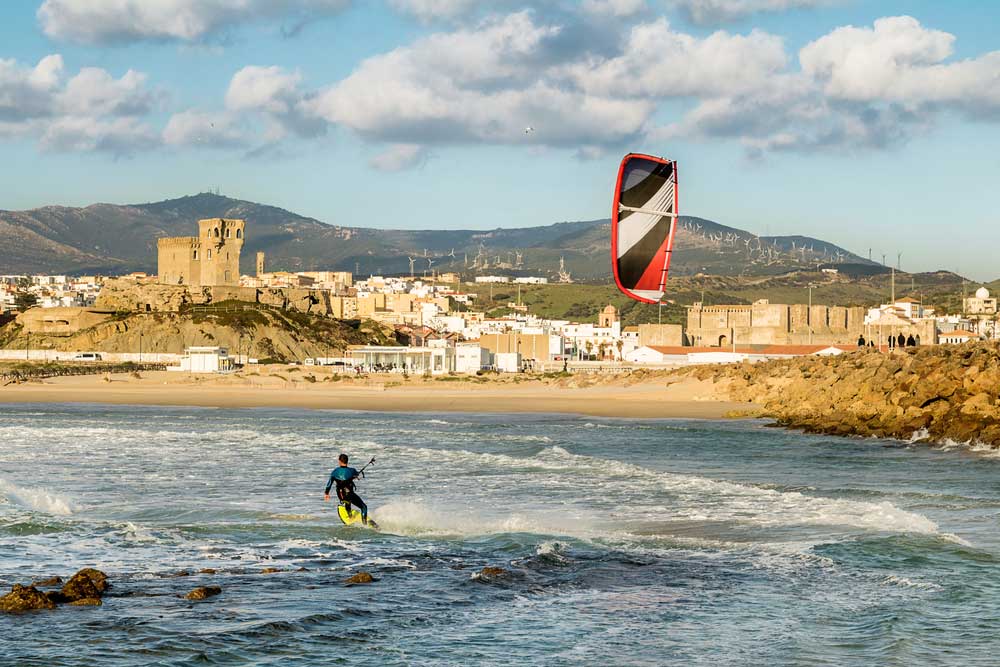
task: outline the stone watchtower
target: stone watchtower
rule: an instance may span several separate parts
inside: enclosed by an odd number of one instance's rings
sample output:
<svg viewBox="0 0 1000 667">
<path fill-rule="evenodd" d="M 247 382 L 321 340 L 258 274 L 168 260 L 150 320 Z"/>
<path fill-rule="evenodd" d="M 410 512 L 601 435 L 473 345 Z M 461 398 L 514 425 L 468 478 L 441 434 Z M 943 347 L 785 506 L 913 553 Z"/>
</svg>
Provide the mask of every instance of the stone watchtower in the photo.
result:
<svg viewBox="0 0 1000 667">
<path fill-rule="evenodd" d="M 244 242 L 245 220 L 212 218 L 199 220 L 199 237 L 162 238 L 158 240 L 158 282 L 163 284 L 199 286 L 238 286 L 240 277 L 239 264 L 241 252 Z"/>
</svg>

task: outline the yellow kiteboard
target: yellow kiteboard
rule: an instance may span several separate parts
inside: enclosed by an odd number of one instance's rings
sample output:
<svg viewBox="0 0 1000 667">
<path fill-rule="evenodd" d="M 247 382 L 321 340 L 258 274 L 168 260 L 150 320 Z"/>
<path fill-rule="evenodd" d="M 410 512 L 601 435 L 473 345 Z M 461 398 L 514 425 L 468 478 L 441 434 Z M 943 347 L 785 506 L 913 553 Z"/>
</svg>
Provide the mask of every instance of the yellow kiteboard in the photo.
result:
<svg viewBox="0 0 1000 667">
<path fill-rule="evenodd" d="M 364 526 L 362 519 L 362 513 L 357 509 L 353 507 L 349 510 L 347 504 L 341 503 L 338 506 L 338 516 L 345 525 L 355 525 Z M 369 528 L 377 529 L 378 527 L 374 520 L 369 517 L 368 524 Z"/>
</svg>

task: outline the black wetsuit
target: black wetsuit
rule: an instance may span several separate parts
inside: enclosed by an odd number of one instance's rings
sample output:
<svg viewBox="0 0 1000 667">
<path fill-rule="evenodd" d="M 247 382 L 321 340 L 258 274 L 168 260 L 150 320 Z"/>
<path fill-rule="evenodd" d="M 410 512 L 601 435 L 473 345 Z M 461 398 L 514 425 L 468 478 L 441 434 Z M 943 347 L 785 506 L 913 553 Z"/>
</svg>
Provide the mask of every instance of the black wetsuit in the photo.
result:
<svg viewBox="0 0 1000 667">
<path fill-rule="evenodd" d="M 329 494 L 331 487 L 336 483 L 336 491 L 338 499 L 347 505 L 348 512 L 350 509 L 350 505 L 355 505 L 361 510 L 363 522 L 367 523 L 367 507 L 363 500 L 356 494 L 354 480 L 358 478 L 359 473 L 355 468 L 346 466 L 340 466 L 333 470 L 326 486 L 325 493 Z"/>
</svg>

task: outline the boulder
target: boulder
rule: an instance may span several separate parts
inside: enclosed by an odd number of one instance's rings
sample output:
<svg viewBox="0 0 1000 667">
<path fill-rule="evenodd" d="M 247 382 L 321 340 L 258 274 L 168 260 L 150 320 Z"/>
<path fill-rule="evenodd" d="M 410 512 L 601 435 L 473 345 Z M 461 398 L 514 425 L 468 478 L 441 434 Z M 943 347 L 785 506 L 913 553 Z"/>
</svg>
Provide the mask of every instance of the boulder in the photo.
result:
<svg viewBox="0 0 1000 667">
<path fill-rule="evenodd" d="M 357 584 L 369 584 L 375 581 L 371 574 L 364 571 L 360 571 L 348 578 L 345 583 L 350 585 Z"/>
<path fill-rule="evenodd" d="M 508 570 L 498 567 L 486 566 L 481 569 L 478 574 L 479 577 L 489 579 L 493 579 L 505 576 L 509 574 Z"/>
<path fill-rule="evenodd" d="M 93 568 L 84 568 L 72 576 L 63 586 L 59 596 L 62 602 L 71 602 L 87 598 L 100 598 L 109 586 L 106 574 Z"/>
<path fill-rule="evenodd" d="M 217 586 L 205 586 L 196 588 L 191 591 L 184 596 L 186 600 L 198 601 L 219 595 L 222 591 L 221 587 Z"/>
<path fill-rule="evenodd" d="M 14 584 L 10 593 L 0 597 L 0 612 L 23 612 L 44 609 L 53 609 L 56 605 L 49 597 L 32 586 L 24 586 L 20 584 Z"/>
</svg>

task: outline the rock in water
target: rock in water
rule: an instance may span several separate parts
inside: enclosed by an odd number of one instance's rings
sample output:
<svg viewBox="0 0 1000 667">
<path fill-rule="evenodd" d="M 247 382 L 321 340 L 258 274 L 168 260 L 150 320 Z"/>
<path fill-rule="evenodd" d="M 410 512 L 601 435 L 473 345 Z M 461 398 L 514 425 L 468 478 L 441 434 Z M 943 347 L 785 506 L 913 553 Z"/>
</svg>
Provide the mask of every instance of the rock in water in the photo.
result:
<svg viewBox="0 0 1000 667">
<path fill-rule="evenodd" d="M 369 584 L 375 581 L 371 574 L 367 572 L 361 571 L 348 578 L 345 582 L 347 584 Z"/>
<path fill-rule="evenodd" d="M 56 605 L 43 593 L 39 591 L 33 586 L 25 586 L 15 583 L 10 593 L 0 598 L 0 611 L 7 612 L 22 612 L 43 609 L 53 609 Z"/>
<path fill-rule="evenodd" d="M 101 606 L 103 603 L 100 598 L 93 597 L 91 598 L 83 598 L 70 603 L 69 602 L 70 606 Z"/>
<path fill-rule="evenodd" d="M 503 576 L 507 574 L 506 570 L 498 567 L 486 566 L 481 569 L 479 573 L 480 577 L 495 578 Z"/>
<path fill-rule="evenodd" d="M 40 580 L 34 581 L 31 586 L 42 587 L 50 587 L 59 585 L 63 583 L 63 579 L 58 576 L 53 576 L 48 578 Z"/>
<path fill-rule="evenodd" d="M 77 572 L 65 583 L 60 592 L 59 601 L 72 603 L 87 598 L 100 598 L 109 587 L 106 574 L 93 568 L 84 568 Z"/>
<path fill-rule="evenodd" d="M 221 587 L 217 586 L 205 586 L 203 587 L 199 587 L 194 589 L 184 596 L 187 600 L 197 601 L 206 599 L 220 594 L 222 591 Z"/>
</svg>

